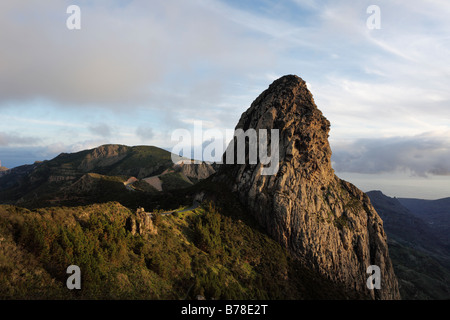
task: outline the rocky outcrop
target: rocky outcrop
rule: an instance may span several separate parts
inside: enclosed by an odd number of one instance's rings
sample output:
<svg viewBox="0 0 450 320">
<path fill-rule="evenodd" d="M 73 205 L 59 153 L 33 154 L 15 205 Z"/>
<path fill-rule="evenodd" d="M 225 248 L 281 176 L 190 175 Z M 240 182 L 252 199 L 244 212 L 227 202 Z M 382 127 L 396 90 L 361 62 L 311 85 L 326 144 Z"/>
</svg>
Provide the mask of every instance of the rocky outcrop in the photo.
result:
<svg viewBox="0 0 450 320">
<path fill-rule="evenodd" d="M 313 98 L 304 81 L 297 76 L 289 75 L 277 80 L 255 100 L 247 111 L 242 114 L 236 129 L 279 129 L 279 169 L 275 175 L 261 175 L 262 163 L 249 164 L 247 155 L 246 164 L 231 164 L 221 165 L 214 179 L 225 183 L 236 193 L 252 214 L 270 235 L 291 251 L 308 266 L 317 270 L 331 280 L 341 284 L 366 296 L 376 299 L 399 299 L 398 285 L 389 255 L 382 221 L 364 193 L 351 184 L 338 178 L 331 167 L 331 149 L 327 139 L 331 124 L 316 106 Z M 369 275 L 366 272 L 368 265 L 378 265 L 381 270 L 381 289 L 369 290 L 365 284 Z"/>
<path fill-rule="evenodd" d="M 157 228 L 154 226 L 151 215 L 150 213 L 145 212 L 144 208 L 138 208 L 135 215 L 129 217 L 126 222 L 126 229 L 131 232 L 132 235 L 138 234 L 143 236 L 156 235 L 157 233 Z"/>
</svg>

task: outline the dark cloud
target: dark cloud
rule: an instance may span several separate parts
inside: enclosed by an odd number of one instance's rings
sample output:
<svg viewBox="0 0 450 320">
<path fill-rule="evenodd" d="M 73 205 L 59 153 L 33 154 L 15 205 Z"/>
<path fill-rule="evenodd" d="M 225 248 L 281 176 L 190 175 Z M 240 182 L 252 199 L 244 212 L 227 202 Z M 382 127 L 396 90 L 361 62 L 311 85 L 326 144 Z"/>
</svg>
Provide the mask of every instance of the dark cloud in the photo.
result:
<svg viewBox="0 0 450 320">
<path fill-rule="evenodd" d="M 338 172 L 367 173 L 375 174 L 404 171 L 420 176 L 433 175 L 450 175 L 450 142 L 447 134 L 436 134 L 427 133 L 410 137 L 397 137 L 374 139 L 360 139 L 348 144 L 337 144 L 333 146 L 333 154 L 332 158 L 334 169 Z"/>
</svg>

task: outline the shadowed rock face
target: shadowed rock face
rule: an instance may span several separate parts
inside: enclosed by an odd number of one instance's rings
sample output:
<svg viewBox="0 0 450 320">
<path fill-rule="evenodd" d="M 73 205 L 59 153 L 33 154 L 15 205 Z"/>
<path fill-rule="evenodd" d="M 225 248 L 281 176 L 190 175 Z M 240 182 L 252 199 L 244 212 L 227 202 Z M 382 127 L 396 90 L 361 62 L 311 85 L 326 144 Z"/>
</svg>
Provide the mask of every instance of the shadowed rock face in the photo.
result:
<svg viewBox="0 0 450 320">
<path fill-rule="evenodd" d="M 178 171 L 182 173 L 187 177 L 194 180 L 194 181 L 199 180 L 205 179 L 215 173 L 215 171 L 212 165 L 208 163 L 204 162 L 197 164 L 193 163 L 189 163 L 177 164 L 173 167 L 175 171 Z"/>
<path fill-rule="evenodd" d="M 388 252 L 387 243 L 382 221 L 364 193 L 351 184 L 337 178 L 331 166 L 331 150 L 328 140 L 330 124 L 315 105 L 312 95 L 301 78 L 289 74 L 277 80 L 254 101 L 249 109 L 243 113 L 235 129 L 279 129 L 279 171 L 274 175 L 261 175 L 262 164 L 247 164 L 222 165 L 215 179 L 227 183 L 233 191 L 238 193 L 240 199 L 269 234 L 292 252 L 307 265 L 319 271 L 332 280 L 343 284 L 347 289 L 356 290 L 363 296 L 379 299 L 400 299 L 397 282 Z M 381 290 L 367 290 L 366 283 L 368 276 L 366 270 L 369 265 L 378 265 L 381 270 Z"/>
</svg>

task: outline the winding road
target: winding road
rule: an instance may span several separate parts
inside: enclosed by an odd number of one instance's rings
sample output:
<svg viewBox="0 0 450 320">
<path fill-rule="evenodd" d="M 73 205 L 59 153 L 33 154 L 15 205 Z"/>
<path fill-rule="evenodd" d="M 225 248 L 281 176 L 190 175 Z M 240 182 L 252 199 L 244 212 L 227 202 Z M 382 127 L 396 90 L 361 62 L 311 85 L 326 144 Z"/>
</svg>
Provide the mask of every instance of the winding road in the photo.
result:
<svg viewBox="0 0 450 320">
<path fill-rule="evenodd" d="M 190 207 L 182 210 L 174 211 L 169 211 L 161 213 L 159 214 L 163 215 L 166 215 L 176 213 L 180 213 L 194 210 L 200 206 L 200 204 L 199 202 L 194 200 L 193 205 Z"/>
</svg>

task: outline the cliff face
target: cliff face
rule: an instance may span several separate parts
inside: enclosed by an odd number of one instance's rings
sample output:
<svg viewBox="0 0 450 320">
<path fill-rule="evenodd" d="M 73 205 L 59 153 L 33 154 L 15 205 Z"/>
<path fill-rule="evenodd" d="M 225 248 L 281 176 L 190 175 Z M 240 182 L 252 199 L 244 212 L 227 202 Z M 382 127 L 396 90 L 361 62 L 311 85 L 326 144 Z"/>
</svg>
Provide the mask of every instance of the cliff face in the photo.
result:
<svg viewBox="0 0 450 320">
<path fill-rule="evenodd" d="M 396 299 L 400 297 L 397 282 L 389 255 L 382 221 L 364 193 L 349 183 L 337 178 L 331 166 L 331 150 L 328 140 L 330 123 L 316 106 L 312 96 L 303 80 L 297 76 L 289 75 L 277 80 L 254 101 L 249 109 L 243 113 L 235 129 L 279 129 L 279 171 L 273 175 L 261 175 L 262 164 L 227 164 L 221 166 L 215 179 L 227 183 L 233 191 L 237 192 L 240 199 L 270 235 L 290 250 L 306 264 L 324 274 L 331 280 L 341 283 L 348 288 L 377 299 Z M 378 265 L 381 270 L 381 290 L 367 290 L 366 281 L 369 276 L 366 272 L 368 265 Z"/>
</svg>

